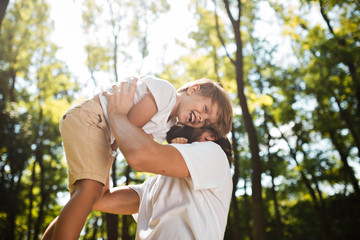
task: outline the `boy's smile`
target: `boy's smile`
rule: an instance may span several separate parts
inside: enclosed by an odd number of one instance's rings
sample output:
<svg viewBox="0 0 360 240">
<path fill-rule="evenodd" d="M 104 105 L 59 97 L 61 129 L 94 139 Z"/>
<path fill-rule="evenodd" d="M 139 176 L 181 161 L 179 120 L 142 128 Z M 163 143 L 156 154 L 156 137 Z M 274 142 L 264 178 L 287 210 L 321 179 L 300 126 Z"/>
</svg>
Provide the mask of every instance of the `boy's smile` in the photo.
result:
<svg viewBox="0 0 360 240">
<path fill-rule="evenodd" d="M 187 123 L 194 124 L 196 121 L 196 116 L 194 112 L 192 111 L 190 112 L 189 112 L 187 117 L 186 120 L 187 118 Z"/>
</svg>

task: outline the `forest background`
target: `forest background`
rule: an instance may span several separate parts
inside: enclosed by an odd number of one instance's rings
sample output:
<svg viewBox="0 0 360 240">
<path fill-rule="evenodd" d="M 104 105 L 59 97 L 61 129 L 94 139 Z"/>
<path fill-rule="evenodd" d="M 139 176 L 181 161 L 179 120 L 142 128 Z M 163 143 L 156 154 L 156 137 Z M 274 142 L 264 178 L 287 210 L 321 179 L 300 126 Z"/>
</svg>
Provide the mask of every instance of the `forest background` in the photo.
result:
<svg viewBox="0 0 360 240">
<path fill-rule="evenodd" d="M 228 135 L 232 142 L 234 163 L 232 167 L 234 188 L 225 239 L 245 240 L 286 239 L 330 240 L 341 239 L 360 239 L 360 187 L 360 2 L 353 0 L 282 0 L 211 0 L 186 0 L 186 12 L 176 16 L 176 1 L 155 0 L 72 0 L 80 8 L 79 16 L 81 24 L 80 35 L 64 32 L 64 38 L 53 38 L 54 23 L 50 16 L 54 5 L 45 0 L 1 0 L 0 6 L 0 239 L 39 239 L 47 226 L 59 212 L 68 197 L 66 166 L 58 127 L 59 119 L 70 105 L 93 94 L 94 86 L 105 86 L 129 74 L 150 74 L 169 80 L 176 88 L 188 81 L 206 77 L 221 82 L 232 98 L 234 107 L 233 131 Z M 136 224 L 131 217 L 92 212 L 81 234 L 81 239 L 134 239 Z M 140 183 L 150 175 L 133 171 L 119 153 L 111 173 L 112 186 Z M 82 38 L 81 51 L 84 57 L 75 68 L 64 60 L 58 41 L 77 41 L 78 36 Z M 172 37 L 171 33 L 184 31 L 181 26 L 191 19 L 191 25 L 185 38 Z M 165 17 L 168 28 L 161 27 L 158 22 Z"/>
</svg>

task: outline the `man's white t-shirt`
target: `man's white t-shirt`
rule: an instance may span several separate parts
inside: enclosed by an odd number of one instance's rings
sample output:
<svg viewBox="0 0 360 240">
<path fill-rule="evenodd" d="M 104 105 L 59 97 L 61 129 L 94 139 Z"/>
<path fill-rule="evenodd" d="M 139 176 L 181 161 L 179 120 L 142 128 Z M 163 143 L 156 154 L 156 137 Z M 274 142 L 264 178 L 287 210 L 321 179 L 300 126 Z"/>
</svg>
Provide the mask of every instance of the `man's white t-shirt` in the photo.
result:
<svg viewBox="0 0 360 240">
<path fill-rule="evenodd" d="M 161 143 L 166 139 L 166 133 L 176 121 L 172 120 L 168 121 L 171 112 L 176 102 L 176 91 L 173 85 L 171 85 L 168 81 L 150 76 L 143 76 L 138 79 L 137 84 L 134 100 L 135 105 L 148 93 L 148 89 L 151 92 L 155 100 L 158 111 L 152 118 L 151 120 L 144 125 L 142 129 L 148 134 L 152 135 L 154 139 Z M 109 124 L 107 109 L 107 100 L 105 96 L 100 93 L 99 98 L 104 114 L 106 120 Z M 111 144 L 115 139 L 114 135 L 110 127 L 111 135 Z M 128 82 L 128 88 L 130 85 L 130 79 L 126 79 Z M 109 88 L 108 91 L 112 91 Z"/>
<path fill-rule="evenodd" d="M 187 165 L 191 177 L 187 178 L 177 178 L 159 175 L 148 179 L 141 185 L 134 185 L 128 186 L 138 193 L 140 200 L 139 213 L 134 215 L 137 225 L 136 239 L 177 240 L 203 239 L 210 240 L 218 240 L 223 239 L 226 226 L 230 203 L 232 190 L 232 181 L 230 167 L 226 156 L 222 149 L 215 142 L 196 142 L 191 144 L 172 144 L 182 155 Z"/>
</svg>

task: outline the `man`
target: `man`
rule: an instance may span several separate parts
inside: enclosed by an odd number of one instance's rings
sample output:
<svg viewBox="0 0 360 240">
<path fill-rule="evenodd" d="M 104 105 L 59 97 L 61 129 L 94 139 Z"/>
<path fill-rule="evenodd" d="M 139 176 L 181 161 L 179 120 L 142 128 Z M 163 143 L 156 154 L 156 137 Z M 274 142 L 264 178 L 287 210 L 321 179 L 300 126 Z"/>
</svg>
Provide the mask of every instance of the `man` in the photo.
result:
<svg viewBox="0 0 360 240">
<path fill-rule="evenodd" d="M 127 115 L 132 106 L 132 101 L 135 90 L 135 85 L 131 85 L 128 92 L 124 91 L 119 92 L 116 86 L 113 94 L 107 94 L 110 126 L 114 129 L 116 141 L 120 149 L 130 166 L 137 171 L 154 173 L 158 175 L 147 180 L 142 185 L 133 185 L 113 188 L 106 192 L 102 198 L 96 203 L 93 209 L 95 210 L 117 214 L 137 214 L 137 228 L 136 239 L 223 239 L 228 215 L 232 189 L 230 166 L 226 155 L 219 145 L 211 141 L 203 142 L 195 142 L 191 144 L 174 144 L 162 145 L 154 141 L 138 128 L 131 124 Z M 214 140 L 213 133 L 205 130 L 201 138 L 205 140 Z"/>
</svg>

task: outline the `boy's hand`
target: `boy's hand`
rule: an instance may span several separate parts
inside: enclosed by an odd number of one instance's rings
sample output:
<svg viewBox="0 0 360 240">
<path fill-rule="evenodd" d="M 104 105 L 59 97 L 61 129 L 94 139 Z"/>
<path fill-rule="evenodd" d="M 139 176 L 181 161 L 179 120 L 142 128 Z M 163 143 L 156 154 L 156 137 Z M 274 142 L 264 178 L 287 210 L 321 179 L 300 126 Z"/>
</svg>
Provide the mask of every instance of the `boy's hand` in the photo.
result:
<svg viewBox="0 0 360 240">
<path fill-rule="evenodd" d="M 186 144 L 188 141 L 188 139 L 182 137 L 178 137 L 173 139 L 172 138 L 171 143 Z"/>
<path fill-rule="evenodd" d="M 135 95 L 137 79 L 133 78 L 130 86 L 128 91 L 127 86 L 127 82 L 121 82 L 120 88 L 120 92 L 117 85 L 113 85 L 112 87 L 113 93 L 109 93 L 105 92 L 103 93 L 107 98 L 107 110 L 109 115 L 112 114 L 118 114 L 127 115 L 130 110 L 134 105 L 134 95 Z"/>
</svg>

